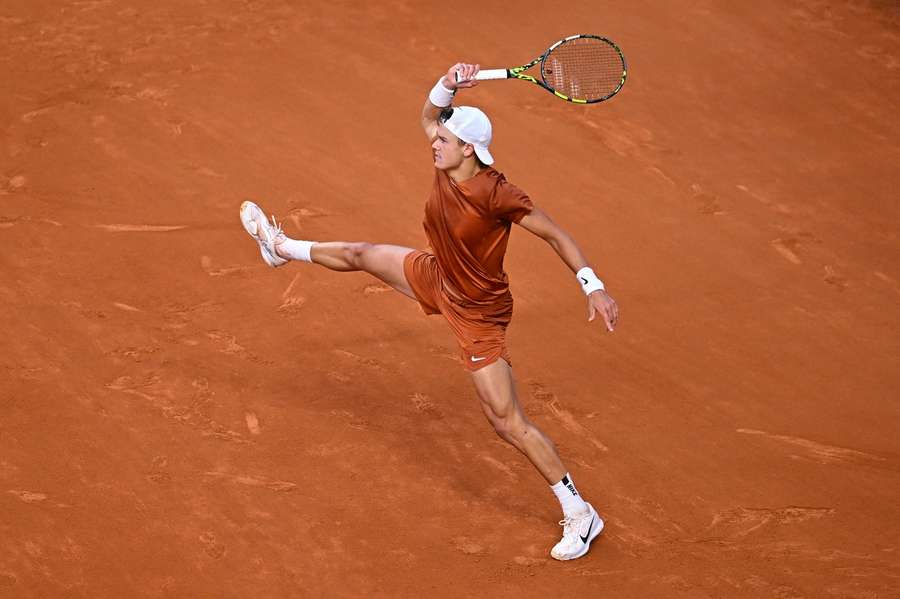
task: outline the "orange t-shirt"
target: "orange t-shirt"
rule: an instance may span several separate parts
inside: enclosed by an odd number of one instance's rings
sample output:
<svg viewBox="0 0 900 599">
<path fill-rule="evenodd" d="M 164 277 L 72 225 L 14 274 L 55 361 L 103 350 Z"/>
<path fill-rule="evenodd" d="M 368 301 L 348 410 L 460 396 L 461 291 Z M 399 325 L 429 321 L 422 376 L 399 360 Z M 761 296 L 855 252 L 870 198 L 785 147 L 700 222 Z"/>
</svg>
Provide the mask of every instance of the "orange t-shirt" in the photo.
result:
<svg viewBox="0 0 900 599">
<path fill-rule="evenodd" d="M 517 223 L 533 210 L 533 204 L 525 192 L 507 181 L 503 174 L 492 168 L 488 167 L 466 181 L 457 184 L 443 171 L 436 168 L 433 189 L 425 207 L 424 229 L 444 280 L 444 292 L 459 305 L 487 308 L 510 302 L 507 276 L 502 267 L 512 223 Z"/>
</svg>

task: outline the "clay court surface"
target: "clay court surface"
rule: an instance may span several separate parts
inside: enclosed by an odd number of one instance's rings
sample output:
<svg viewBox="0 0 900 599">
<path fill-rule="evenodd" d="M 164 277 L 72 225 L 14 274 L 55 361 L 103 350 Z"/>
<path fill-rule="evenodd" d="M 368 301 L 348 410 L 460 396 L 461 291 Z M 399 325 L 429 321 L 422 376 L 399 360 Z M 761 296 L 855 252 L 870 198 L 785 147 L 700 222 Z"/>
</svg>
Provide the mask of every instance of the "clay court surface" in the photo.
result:
<svg viewBox="0 0 900 599">
<path fill-rule="evenodd" d="M 0 597 L 662 597 L 889 598 L 900 589 L 900 201 L 900 10 L 895 2 L 787 0 L 594 3 L 461 3 L 232 1 L 180 2 L 3 0 L 0 17 Z M 490 82 L 460 94 L 458 103 L 479 105 L 494 119 L 496 166 L 575 236 L 621 306 L 621 324 L 613 335 L 585 321 L 585 297 L 552 249 L 517 228 L 506 261 L 517 306 L 509 340 L 524 409 L 555 441 L 581 490 L 609 522 L 585 559 L 563 564 L 547 556 L 560 533 L 557 500 L 526 460 L 492 434 L 445 323 L 363 273 L 341 274 L 303 264 L 269 270 L 239 224 L 238 206 L 249 197 L 280 217 L 292 237 L 373 241 L 423 247 L 422 211 L 432 180 L 431 151 L 418 123 L 421 106 L 436 78 L 458 59 L 497 68 L 522 63 L 559 37 L 578 32 L 604 33 L 619 42 L 629 60 L 629 82 L 612 102 L 580 108 L 522 82 Z"/>
</svg>

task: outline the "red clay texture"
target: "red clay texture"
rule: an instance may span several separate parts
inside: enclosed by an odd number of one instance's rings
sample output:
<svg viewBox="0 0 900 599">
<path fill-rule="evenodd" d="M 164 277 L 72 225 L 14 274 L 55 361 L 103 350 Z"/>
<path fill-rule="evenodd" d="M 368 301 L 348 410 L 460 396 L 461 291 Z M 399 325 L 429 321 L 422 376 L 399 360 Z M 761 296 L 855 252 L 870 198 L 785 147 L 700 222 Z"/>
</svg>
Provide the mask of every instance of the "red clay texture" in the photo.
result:
<svg viewBox="0 0 900 599">
<path fill-rule="evenodd" d="M 900 580 L 900 231 L 900 119 L 900 13 L 895 2 L 794 0 L 594 3 L 407 2 L 5 0 L 0 12 L 0 597 L 348 597 L 895 598 Z M 553 438 L 581 490 L 608 522 L 586 558 L 560 564 L 547 554 L 559 537 L 559 505 L 532 465 L 491 431 L 445 323 L 364 273 L 336 273 L 304 263 L 268 269 L 238 221 L 238 207 L 248 197 L 282 219 L 291 237 L 423 246 L 422 211 L 434 171 L 418 118 L 429 88 L 457 60 L 498 68 L 523 63 L 556 39 L 578 32 L 605 34 L 620 43 L 629 61 L 629 82 L 611 102 L 577 107 L 522 81 L 485 82 L 456 99 L 482 108 L 493 118 L 495 166 L 575 237 L 621 307 L 620 325 L 612 335 L 586 320 L 585 299 L 572 275 L 547 245 L 516 227 L 506 261 L 516 305 L 508 341 L 526 413 Z"/>
</svg>

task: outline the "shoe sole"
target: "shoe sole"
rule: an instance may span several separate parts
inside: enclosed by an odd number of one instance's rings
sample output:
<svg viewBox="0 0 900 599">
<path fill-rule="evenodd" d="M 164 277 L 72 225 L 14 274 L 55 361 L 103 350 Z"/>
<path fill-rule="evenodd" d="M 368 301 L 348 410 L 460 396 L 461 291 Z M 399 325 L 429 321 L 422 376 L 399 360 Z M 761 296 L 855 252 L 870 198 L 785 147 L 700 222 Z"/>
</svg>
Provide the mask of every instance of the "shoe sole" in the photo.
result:
<svg viewBox="0 0 900 599">
<path fill-rule="evenodd" d="M 259 241 L 258 232 L 258 224 L 249 212 L 254 208 L 261 212 L 261 209 L 254 203 L 250 201 L 245 201 L 241 204 L 240 211 L 240 217 L 242 224 L 249 235 L 250 234 L 255 240 Z"/>
<path fill-rule="evenodd" d="M 265 214 L 260 207 L 250 200 L 242 202 L 239 213 L 242 224 L 245 230 L 260 246 L 260 253 L 263 260 L 268 266 L 275 268 L 283 265 L 288 261 L 278 262 L 274 260 L 263 246 L 263 242 L 259 235 L 259 224 L 252 212 L 254 209 L 264 218 Z"/>
</svg>

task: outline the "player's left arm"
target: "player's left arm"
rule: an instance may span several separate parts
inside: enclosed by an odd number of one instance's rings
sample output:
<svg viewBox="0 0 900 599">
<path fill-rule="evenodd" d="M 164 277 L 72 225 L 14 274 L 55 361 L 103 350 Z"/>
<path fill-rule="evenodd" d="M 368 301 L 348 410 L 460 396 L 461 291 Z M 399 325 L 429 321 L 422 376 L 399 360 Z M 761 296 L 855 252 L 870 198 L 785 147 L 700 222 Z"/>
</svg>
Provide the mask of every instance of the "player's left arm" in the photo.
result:
<svg viewBox="0 0 900 599">
<path fill-rule="evenodd" d="M 534 207 L 531 213 L 523 217 L 518 224 L 533 234 L 547 242 L 556 252 L 567 266 L 575 273 L 588 266 L 588 262 L 575 241 L 567 232 L 560 227 L 541 209 Z M 588 306 L 588 320 L 593 321 L 597 313 L 601 315 L 609 331 L 613 331 L 618 321 L 618 308 L 616 303 L 603 288 L 592 292 L 587 296 Z"/>
</svg>

